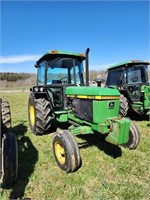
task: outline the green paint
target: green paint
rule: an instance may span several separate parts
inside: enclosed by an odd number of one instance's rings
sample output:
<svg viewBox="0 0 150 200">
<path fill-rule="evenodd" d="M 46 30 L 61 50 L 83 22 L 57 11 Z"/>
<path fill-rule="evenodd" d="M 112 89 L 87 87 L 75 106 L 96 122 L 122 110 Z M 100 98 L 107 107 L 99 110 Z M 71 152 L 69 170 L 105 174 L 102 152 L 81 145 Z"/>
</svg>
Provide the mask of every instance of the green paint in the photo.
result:
<svg viewBox="0 0 150 200">
<path fill-rule="evenodd" d="M 138 111 L 142 111 L 150 109 L 150 86 L 143 85 L 141 88 L 141 92 L 144 93 L 144 97 L 143 102 L 135 102 L 132 104 L 132 108 L 135 109 L 140 110 Z"/>
<path fill-rule="evenodd" d="M 98 132 L 101 134 L 108 134 L 106 138 L 107 141 L 111 143 L 116 145 L 120 145 L 125 143 L 128 141 L 129 137 L 129 131 L 130 121 L 127 119 L 122 118 L 118 118 L 119 112 L 120 102 L 119 98 L 120 94 L 118 90 L 109 88 L 89 87 L 68 87 L 66 90 L 66 95 L 70 96 L 72 98 L 82 98 L 86 100 L 84 101 L 91 101 L 91 99 L 93 99 L 92 104 L 93 102 L 93 121 L 89 122 L 82 119 L 76 118 L 73 112 L 68 114 L 68 120 L 70 120 L 75 124 L 77 125 L 76 128 L 73 126 L 70 127 L 70 131 L 74 134 L 85 134 L 89 133 L 94 134 L 93 130 Z M 117 98 L 118 99 L 113 99 L 113 98 Z"/>
<path fill-rule="evenodd" d="M 68 120 L 70 120 L 78 125 L 84 125 L 82 124 L 92 126 L 92 123 L 85 121 L 74 116 L 73 111 L 72 113 L 68 113 Z"/>
<path fill-rule="evenodd" d="M 135 110 L 143 111 L 144 107 L 143 109 L 143 103 L 141 102 L 135 102 L 131 105 L 132 107 L 132 109 L 137 109 Z"/>
<path fill-rule="evenodd" d="M 43 55 L 53 54 L 56 54 L 69 55 L 81 56 L 82 54 L 82 58 L 84 54 L 71 52 L 67 51 L 56 50 L 55 49 L 56 53 L 53 53 L 53 50 L 50 50 Z"/>
<path fill-rule="evenodd" d="M 127 65 L 132 63 L 133 64 L 149 64 L 149 61 L 139 60 L 129 60 L 127 61 L 126 61 L 112 65 L 107 68 L 109 69 L 114 68 L 118 68 L 122 66 L 126 67 Z"/>
<path fill-rule="evenodd" d="M 75 135 L 82 134 L 93 134 L 94 133 L 91 127 L 89 126 L 80 126 L 76 127 L 72 125 L 72 126 L 69 127 L 69 131 L 73 134 Z"/>
<path fill-rule="evenodd" d="M 110 131 L 107 137 L 106 136 L 106 141 L 110 142 L 111 143 L 116 145 L 120 145 L 126 143 L 127 143 L 128 139 L 129 139 L 129 135 L 130 121 L 127 119 L 123 118 L 121 119 L 115 119 L 117 120 L 112 119 L 108 120 L 110 124 Z"/>
<path fill-rule="evenodd" d="M 68 118 L 68 111 L 57 111 L 55 112 L 54 112 L 56 120 L 60 122 L 67 122 Z"/>
<path fill-rule="evenodd" d="M 118 117 L 119 111 L 120 101 L 118 100 L 111 100 L 95 101 L 94 99 L 93 104 L 93 122 L 96 123 L 102 123 L 110 117 L 110 118 L 113 117 Z M 110 108 L 110 106 L 111 102 L 114 106 L 115 107 Z"/>
<path fill-rule="evenodd" d="M 94 96 L 92 97 L 97 96 L 118 96 L 119 98 L 120 94 L 119 91 L 115 89 L 108 88 L 92 87 L 85 86 L 81 87 L 71 86 L 73 87 L 67 87 L 66 90 L 66 95 L 81 95 Z"/>
<path fill-rule="evenodd" d="M 141 92 L 144 93 L 144 97 L 143 102 L 135 102 L 132 104 L 132 108 L 137 109 L 141 111 L 145 110 L 150 109 L 150 86 L 144 85 L 141 87 Z"/>
<path fill-rule="evenodd" d="M 143 85 L 141 88 L 141 92 L 144 92 L 144 109 L 150 109 L 150 86 Z"/>
<path fill-rule="evenodd" d="M 106 138 L 106 141 L 116 145 L 126 144 L 129 138 L 129 134 L 130 120 L 128 119 L 115 117 L 113 118 L 107 118 L 107 120 L 105 122 L 101 123 L 95 123 L 89 122 L 76 118 L 73 114 L 69 114 L 68 117 L 69 119 L 78 124 L 78 126 L 74 127 L 75 126 L 71 126 L 69 129 L 72 133 L 73 134 L 77 135 L 78 134 L 91 134 L 95 133 L 92 131 L 94 130 L 100 133 L 101 134 L 108 134 Z"/>
<path fill-rule="evenodd" d="M 84 59 L 85 61 L 85 57 L 84 54 L 79 53 L 75 53 L 66 51 L 54 50 L 50 50 L 44 54 L 36 63 L 37 65 L 34 66 L 37 67 L 38 64 L 47 57 L 49 57 L 49 59 L 54 59 L 55 56 L 55 58 L 63 55 L 64 55 L 64 58 L 66 56 L 67 58 L 67 55 L 74 57 L 78 57 L 79 59 L 83 61 Z"/>
<path fill-rule="evenodd" d="M 99 124 L 98 129 L 97 128 L 98 132 L 100 132 L 102 134 L 106 134 L 110 132 L 110 129 L 109 124 L 106 120 L 106 122 Z"/>
</svg>

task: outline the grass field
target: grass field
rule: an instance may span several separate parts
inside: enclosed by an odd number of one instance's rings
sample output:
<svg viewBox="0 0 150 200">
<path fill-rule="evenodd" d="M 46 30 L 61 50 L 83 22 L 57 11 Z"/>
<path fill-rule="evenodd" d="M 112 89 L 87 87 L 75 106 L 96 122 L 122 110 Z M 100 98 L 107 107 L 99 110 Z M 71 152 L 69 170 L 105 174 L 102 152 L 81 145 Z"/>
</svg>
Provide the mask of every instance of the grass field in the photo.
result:
<svg viewBox="0 0 150 200">
<path fill-rule="evenodd" d="M 13 90 L 22 92 L 25 91 L 30 91 L 30 86 L 24 86 L 26 87 L 21 86 L 23 87 L 0 87 L 0 91 L 2 92 L 3 90 L 4 92 L 11 91 L 15 91 Z"/>
<path fill-rule="evenodd" d="M 18 180 L 12 189 L 4 189 L 3 194 L 3 200 L 14 199 L 30 198 L 33 200 L 80 200 L 84 199 L 89 200 L 105 200 L 109 199 L 118 200 L 147 200 L 150 198 L 149 193 L 149 147 L 149 140 L 150 136 L 149 131 L 149 124 L 148 117 L 142 120 L 138 120 L 135 122 L 141 132 L 141 142 L 136 150 L 129 150 L 122 147 L 114 146 L 103 141 L 102 137 L 96 136 L 94 137 L 89 135 L 82 137 L 75 137 L 79 145 L 82 159 L 82 167 L 73 173 L 67 174 L 60 170 L 55 161 L 52 149 L 52 139 L 54 133 L 43 136 L 36 136 L 32 134 L 29 128 L 27 112 L 28 108 L 28 93 L 0 93 L 0 96 L 8 100 L 11 106 L 12 120 L 13 132 L 16 133 L 18 139 L 19 157 L 19 167 Z"/>
</svg>

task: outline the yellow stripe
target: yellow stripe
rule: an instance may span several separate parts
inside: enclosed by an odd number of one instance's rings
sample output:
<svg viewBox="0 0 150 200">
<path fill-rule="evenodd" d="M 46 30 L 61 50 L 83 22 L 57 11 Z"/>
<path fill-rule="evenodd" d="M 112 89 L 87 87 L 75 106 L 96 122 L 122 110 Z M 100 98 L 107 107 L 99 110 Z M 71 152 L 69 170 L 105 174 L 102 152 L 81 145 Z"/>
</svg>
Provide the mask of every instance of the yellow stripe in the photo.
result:
<svg viewBox="0 0 150 200">
<path fill-rule="evenodd" d="M 76 98 L 87 99 L 88 97 L 89 96 L 83 95 L 76 95 Z"/>
<path fill-rule="evenodd" d="M 102 99 L 102 96 L 95 96 L 95 99 L 100 100 Z"/>
<path fill-rule="evenodd" d="M 100 100 L 104 100 L 107 99 L 105 100 L 114 99 L 118 99 L 121 97 L 119 96 L 97 96 L 91 95 L 93 96 L 83 95 L 67 95 L 67 97 L 75 98 L 86 99 L 93 99 Z"/>
<path fill-rule="evenodd" d="M 121 97 L 117 96 L 102 96 L 101 99 L 119 99 Z"/>
<path fill-rule="evenodd" d="M 67 95 L 67 97 L 75 98 L 75 95 Z"/>
</svg>

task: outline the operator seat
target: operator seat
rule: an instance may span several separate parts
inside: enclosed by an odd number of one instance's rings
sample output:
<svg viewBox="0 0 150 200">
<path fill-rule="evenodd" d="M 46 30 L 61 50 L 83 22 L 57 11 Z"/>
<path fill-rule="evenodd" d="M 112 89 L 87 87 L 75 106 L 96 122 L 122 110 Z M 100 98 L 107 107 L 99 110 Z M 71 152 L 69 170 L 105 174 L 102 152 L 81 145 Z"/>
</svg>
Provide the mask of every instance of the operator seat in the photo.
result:
<svg viewBox="0 0 150 200">
<path fill-rule="evenodd" d="M 52 84 L 62 84 L 62 81 L 60 80 L 52 80 Z"/>
</svg>

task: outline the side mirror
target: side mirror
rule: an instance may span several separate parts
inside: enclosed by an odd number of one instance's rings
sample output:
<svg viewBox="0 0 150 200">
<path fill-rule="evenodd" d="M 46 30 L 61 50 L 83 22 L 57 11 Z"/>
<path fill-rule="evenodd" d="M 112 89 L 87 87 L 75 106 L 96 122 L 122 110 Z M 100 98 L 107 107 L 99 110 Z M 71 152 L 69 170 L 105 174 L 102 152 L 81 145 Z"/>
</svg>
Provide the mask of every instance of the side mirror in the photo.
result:
<svg viewBox="0 0 150 200">
<path fill-rule="evenodd" d="M 37 69 L 39 65 L 36 63 L 34 65 Z"/>
</svg>

